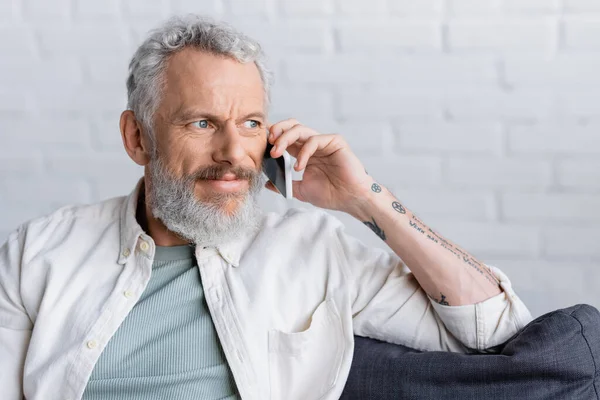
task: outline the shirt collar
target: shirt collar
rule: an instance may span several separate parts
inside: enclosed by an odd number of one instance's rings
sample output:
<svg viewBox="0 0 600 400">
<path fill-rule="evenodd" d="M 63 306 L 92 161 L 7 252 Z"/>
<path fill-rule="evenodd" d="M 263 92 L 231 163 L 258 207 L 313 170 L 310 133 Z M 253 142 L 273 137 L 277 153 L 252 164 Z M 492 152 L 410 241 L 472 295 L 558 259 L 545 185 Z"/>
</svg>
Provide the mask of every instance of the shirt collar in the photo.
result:
<svg viewBox="0 0 600 400">
<path fill-rule="evenodd" d="M 140 191 L 143 186 L 144 178 L 141 178 L 134 189 L 126 199 L 121 207 L 120 214 L 120 248 L 117 262 L 120 264 L 125 264 L 127 260 L 133 253 L 138 240 L 143 231 L 136 218 L 137 207 Z"/>
<path fill-rule="evenodd" d="M 137 208 L 140 192 L 144 186 L 144 178 L 141 178 L 134 189 L 126 199 L 120 210 L 120 250 L 117 263 L 124 264 L 133 253 L 137 242 L 139 238 L 144 232 L 136 218 Z M 250 243 L 254 235 L 243 235 L 233 241 L 216 246 L 216 250 L 223 259 L 234 267 L 239 267 L 241 256 Z"/>
</svg>

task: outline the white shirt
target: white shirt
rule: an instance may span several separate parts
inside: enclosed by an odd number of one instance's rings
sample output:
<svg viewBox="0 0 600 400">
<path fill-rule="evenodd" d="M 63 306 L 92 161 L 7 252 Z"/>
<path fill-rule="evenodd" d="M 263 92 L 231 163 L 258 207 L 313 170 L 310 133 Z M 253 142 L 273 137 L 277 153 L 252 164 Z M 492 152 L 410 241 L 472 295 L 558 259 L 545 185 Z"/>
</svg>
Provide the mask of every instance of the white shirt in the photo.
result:
<svg viewBox="0 0 600 400">
<path fill-rule="evenodd" d="M 215 248 L 197 248 L 196 255 L 208 305 L 225 354 L 243 399 L 337 399 L 341 395 L 351 367 L 355 334 L 426 350 L 481 351 L 504 342 L 531 320 L 529 311 L 513 292 L 509 280 L 498 269 L 492 268 L 501 282 L 503 293 L 479 304 L 455 307 L 439 305 L 429 298 L 396 256 L 380 249 L 373 249 L 346 235 L 340 222 L 322 211 L 289 210 L 285 215 L 266 214 L 257 235 Z M 139 184 L 131 195 L 93 205 L 65 207 L 48 216 L 29 222 L 13 233 L 0 249 L 0 391 L 3 400 L 80 399 L 101 352 L 137 301 L 149 281 L 155 247 L 152 238 L 141 229 L 135 217 Z"/>
</svg>

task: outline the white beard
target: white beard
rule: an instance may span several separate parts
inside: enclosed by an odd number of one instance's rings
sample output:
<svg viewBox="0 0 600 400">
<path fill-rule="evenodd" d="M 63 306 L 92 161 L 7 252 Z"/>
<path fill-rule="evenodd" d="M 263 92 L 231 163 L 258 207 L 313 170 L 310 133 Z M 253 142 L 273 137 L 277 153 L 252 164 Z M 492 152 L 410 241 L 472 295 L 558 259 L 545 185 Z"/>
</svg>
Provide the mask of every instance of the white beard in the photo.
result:
<svg viewBox="0 0 600 400">
<path fill-rule="evenodd" d="M 243 235 L 257 230 L 261 219 L 262 213 L 258 205 L 258 195 L 264 184 L 264 180 L 261 174 L 257 172 L 250 178 L 249 190 L 245 195 L 235 194 L 225 194 L 214 196 L 208 201 L 199 201 L 194 192 L 194 185 L 198 177 L 198 173 L 180 178 L 173 178 L 158 155 L 151 160 L 149 168 L 151 181 L 149 187 L 147 202 L 153 216 L 161 221 L 168 229 L 197 246 L 212 247 L 235 240 Z M 234 212 L 228 213 L 223 208 L 226 203 L 233 201 L 238 202 L 237 208 Z"/>
</svg>

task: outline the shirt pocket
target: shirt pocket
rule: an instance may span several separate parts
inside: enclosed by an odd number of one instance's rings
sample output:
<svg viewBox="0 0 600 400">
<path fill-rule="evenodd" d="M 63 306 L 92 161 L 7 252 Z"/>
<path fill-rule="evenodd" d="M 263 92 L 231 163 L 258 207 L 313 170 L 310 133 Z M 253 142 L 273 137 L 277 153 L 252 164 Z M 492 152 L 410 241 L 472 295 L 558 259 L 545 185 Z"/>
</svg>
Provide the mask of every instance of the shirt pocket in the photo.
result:
<svg viewBox="0 0 600 400">
<path fill-rule="evenodd" d="M 291 400 L 295 399 L 310 400 L 322 399 L 337 382 L 345 348 L 341 318 L 333 300 L 327 299 L 319 305 L 312 316 L 309 328 L 303 332 L 288 333 L 277 330 L 270 330 L 268 339 L 271 400 Z"/>
</svg>

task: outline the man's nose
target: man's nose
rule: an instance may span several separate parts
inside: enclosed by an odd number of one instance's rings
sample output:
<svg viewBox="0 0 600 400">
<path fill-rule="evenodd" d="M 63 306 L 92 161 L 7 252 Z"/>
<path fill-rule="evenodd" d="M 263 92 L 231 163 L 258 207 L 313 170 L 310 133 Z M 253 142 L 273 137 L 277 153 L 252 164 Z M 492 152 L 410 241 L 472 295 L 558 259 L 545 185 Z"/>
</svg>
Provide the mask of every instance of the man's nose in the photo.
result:
<svg viewBox="0 0 600 400">
<path fill-rule="evenodd" d="M 232 165 L 237 165 L 241 163 L 246 156 L 246 151 L 243 145 L 243 138 L 240 134 L 236 124 L 232 121 L 228 121 L 223 127 L 221 132 L 215 136 L 218 137 L 216 145 L 213 152 L 213 160 L 217 163 L 226 163 Z"/>
</svg>

